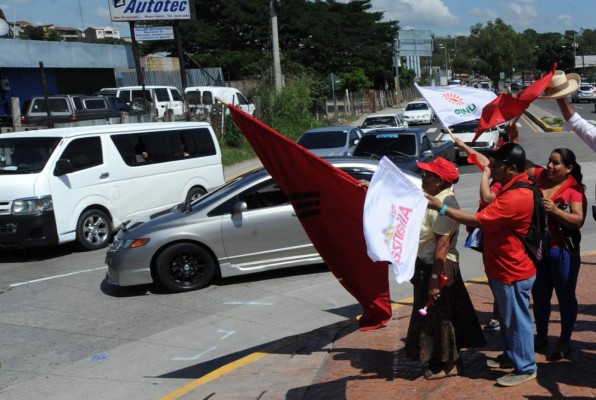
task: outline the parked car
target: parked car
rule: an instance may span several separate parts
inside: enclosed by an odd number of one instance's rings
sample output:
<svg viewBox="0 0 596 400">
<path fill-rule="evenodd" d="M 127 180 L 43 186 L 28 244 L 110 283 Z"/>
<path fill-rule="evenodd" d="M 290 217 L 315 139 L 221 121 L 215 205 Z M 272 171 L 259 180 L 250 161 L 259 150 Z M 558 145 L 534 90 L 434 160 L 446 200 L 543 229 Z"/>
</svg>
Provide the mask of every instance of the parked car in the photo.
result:
<svg viewBox="0 0 596 400">
<path fill-rule="evenodd" d="M 595 88 L 591 85 L 585 84 L 581 84 L 576 92 L 572 93 L 571 98 L 571 103 L 578 103 L 583 101 L 590 102 L 596 102 L 596 92 Z"/>
<path fill-rule="evenodd" d="M 368 157 L 379 159 L 386 156 L 402 170 L 408 170 L 417 173 L 421 172 L 417 165 L 417 161 L 424 162 L 429 162 L 438 157 L 443 157 L 454 162 L 455 158 L 454 143 L 451 141 L 431 141 L 428 136 L 425 129 L 419 128 L 395 129 L 397 128 L 381 128 L 366 133 L 359 142 L 354 151 L 354 156 L 361 157 Z"/>
<path fill-rule="evenodd" d="M 351 155 L 356 145 L 364 133 L 358 126 L 329 126 L 331 127 L 314 128 L 303 133 L 297 141 L 297 143 L 319 156 L 334 156 Z"/>
<path fill-rule="evenodd" d="M 415 100 L 407 104 L 403 114 L 403 118 L 409 125 L 418 124 L 432 124 L 435 120 L 435 114 L 429 106 L 427 102 L 423 100 Z"/>
<path fill-rule="evenodd" d="M 217 101 L 217 99 L 221 99 L 228 103 L 238 107 L 250 115 L 254 115 L 256 109 L 255 104 L 237 89 L 232 87 L 208 86 L 195 86 L 184 88 L 187 103 L 189 110 L 194 110 L 199 113 L 209 113 L 214 105 Z M 226 113 L 229 114 L 229 111 L 226 107 Z"/>
<path fill-rule="evenodd" d="M 513 81 L 510 86 L 512 91 L 519 91 L 521 88 L 521 82 L 519 81 Z"/>
<path fill-rule="evenodd" d="M 125 86 L 127 87 L 109 88 L 103 88 L 97 93 L 100 95 L 108 95 L 117 97 L 130 106 L 134 111 L 145 112 L 149 111 L 148 106 L 154 107 L 158 118 L 163 118 L 167 109 L 172 109 L 174 116 L 183 116 L 185 109 L 184 100 L 178 89 L 173 86 Z"/>
<path fill-rule="evenodd" d="M 21 124 L 28 126 L 50 126 L 50 118 L 47 111 L 49 105 L 51 118 L 51 122 L 56 123 L 65 123 L 89 120 L 109 119 L 110 118 L 120 117 L 120 111 L 113 107 L 111 102 L 102 96 L 70 95 L 69 94 L 48 96 L 47 102 L 45 96 L 35 96 L 31 100 L 26 102 L 24 106 L 24 112 L 21 118 Z"/>
<path fill-rule="evenodd" d="M 107 273 L 105 282 L 121 286 L 159 283 L 170 290 L 178 292 L 200 289 L 210 284 L 214 276 L 226 277 L 249 274 L 276 269 L 319 263 L 323 261 L 304 231 L 284 193 L 273 180 L 264 168 L 244 175 L 209 193 L 190 204 L 182 204 L 168 212 L 139 225 L 121 230 L 106 255 Z M 378 161 L 351 157 L 334 157 L 327 160 L 356 178 L 370 180 L 378 165 Z M 407 174 L 416 185 L 421 185 L 420 176 Z"/>
<path fill-rule="evenodd" d="M 378 114 L 372 115 L 366 118 L 363 122 L 361 126 L 362 131 L 365 133 L 371 130 L 379 128 L 388 127 L 407 128 L 408 124 L 400 114 L 392 113 L 388 113 L 386 114 Z"/>
</svg>

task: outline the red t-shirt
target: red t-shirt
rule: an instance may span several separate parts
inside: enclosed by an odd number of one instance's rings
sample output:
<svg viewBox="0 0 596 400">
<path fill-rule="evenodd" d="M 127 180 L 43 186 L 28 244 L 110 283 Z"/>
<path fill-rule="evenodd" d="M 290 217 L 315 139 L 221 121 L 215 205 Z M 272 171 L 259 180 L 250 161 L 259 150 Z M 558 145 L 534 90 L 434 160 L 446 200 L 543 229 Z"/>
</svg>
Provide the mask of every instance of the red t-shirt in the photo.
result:
<svg viewBox="0 0 596 400">
<path fill-rule="evenodd" d="M 563 204 L 570 203 L 578 203 L 587 204 L 584 188 L 579 184 L 577 182 L 573 176 L 569 175 L 566 181 L 553 196 L 551 199 L 558 207 Z M 562 239 L 559 229 L 559 222 L 554 218 L 548 218 L 548 227 L 550 235 L 550 247 L 559 247 L 563 244 Z M 544 188 L 547 182 L 547 172 L 545 168 L 536 165 L 534 176 L 538 185 L 541 189 Z"/>
<path fill-rule="evenodd" d="M 526 235 L 530 227 L 534 210 L 533 191 L 523 188 L 508 190 L 515 182 L 522 181 L 528 182 L 529 178 L 526 173 L 522 173 L 503 186 L 495 201 L 484 208 L 476 214 L 477 218 L 483 229 L 484 233 L 483 243 L 485 272 L 489 278 L 508 285 L 513 282 L 528 279 L 536 274 L 536 268 L 532 260 L 529 256 L 520 237 Z"/>
</svg>

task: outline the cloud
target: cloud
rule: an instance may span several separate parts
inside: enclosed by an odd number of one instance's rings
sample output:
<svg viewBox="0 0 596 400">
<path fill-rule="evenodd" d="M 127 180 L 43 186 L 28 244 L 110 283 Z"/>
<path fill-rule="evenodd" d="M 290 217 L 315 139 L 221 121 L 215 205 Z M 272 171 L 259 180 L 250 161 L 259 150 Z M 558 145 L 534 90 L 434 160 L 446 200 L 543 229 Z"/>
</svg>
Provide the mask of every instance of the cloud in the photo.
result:
<svg viewBox="0 0 596 400">
<path fill-rule="evenodd" d="M 386 20 L 398 20 L 400 23 L 400 28 L 428 29 L 432 27 L 453 27 L 458 25 L 459 20 L 445 5 L 442 0 L 379 0 L 374 2 L 374 8 L 377 10 L 384 10 L 384 16 Z"/>
<path fill-rule="evenodd" d="M 574 28 L 574 18 L 567 14 L 566 15 L 562 15 L 558 16 L 558 20 L 563 27 L 571 29 Z"/>
<path fill-rule="evenodd" d="M 106 18 L 111 19 L 111 16 L 108 8 L 101 7 L 97 7 L 94 11 L 94 15 L 98 16 L 102 18 Z"/>
</svg>

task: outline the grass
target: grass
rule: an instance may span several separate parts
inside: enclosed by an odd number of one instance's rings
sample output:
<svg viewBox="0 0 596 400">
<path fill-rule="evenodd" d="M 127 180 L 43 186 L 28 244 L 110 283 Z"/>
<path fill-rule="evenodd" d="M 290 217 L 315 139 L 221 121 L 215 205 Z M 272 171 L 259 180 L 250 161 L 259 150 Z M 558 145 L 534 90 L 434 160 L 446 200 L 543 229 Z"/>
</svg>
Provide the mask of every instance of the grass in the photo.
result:
<svg viewBox="0 0 596 400">
<path fill-rule="evenodd" d="M 552 126 L 556 126 L 560 127 L 563 126 L 564 120 L 560 118 L 556 117 L 552 118 L 548 117 L 542 117 L 541 120 L 546 124 Z"/>
</svg>

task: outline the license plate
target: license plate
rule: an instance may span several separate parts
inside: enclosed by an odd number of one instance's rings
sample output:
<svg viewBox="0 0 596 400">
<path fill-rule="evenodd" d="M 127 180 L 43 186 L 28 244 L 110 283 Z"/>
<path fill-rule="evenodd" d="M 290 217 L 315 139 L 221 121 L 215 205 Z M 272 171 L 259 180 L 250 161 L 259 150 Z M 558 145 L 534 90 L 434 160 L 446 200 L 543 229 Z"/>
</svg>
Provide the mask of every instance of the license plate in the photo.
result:
<svg viewBox="0 0 596 400">
<path fill-rule="evenodd" d="M 460 151 L 459 154 L 460 157 L 467 157 L 468 155 L 468 153 L 464 151 Z"/>
</svg>

